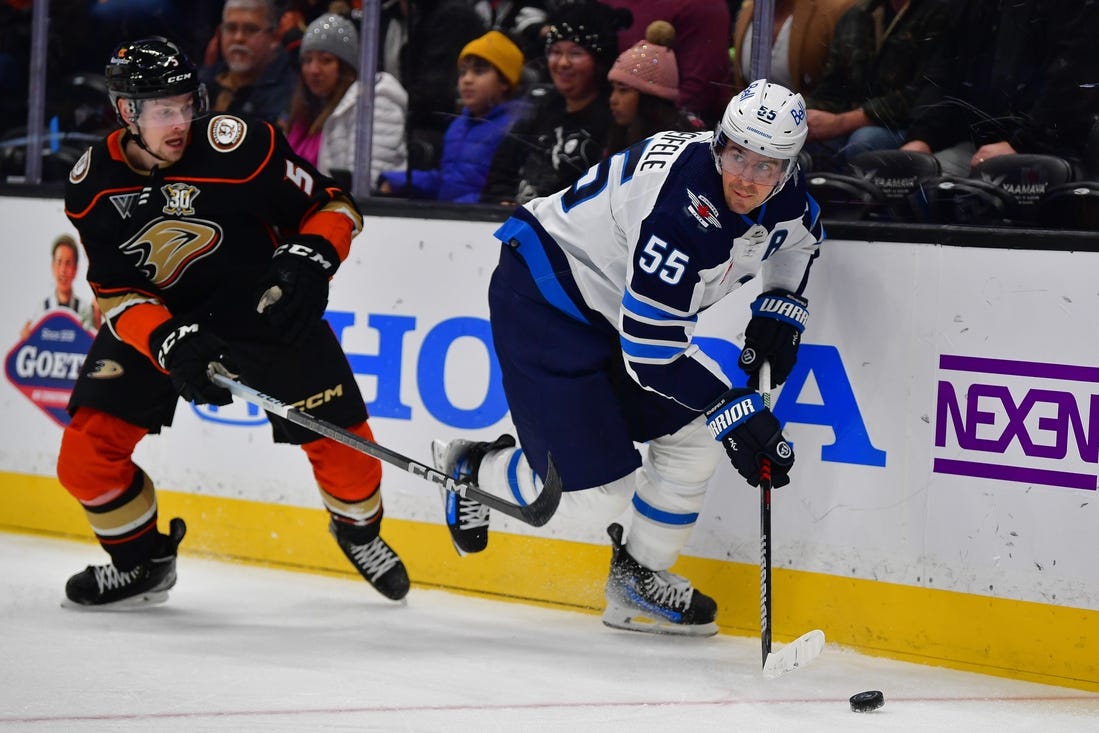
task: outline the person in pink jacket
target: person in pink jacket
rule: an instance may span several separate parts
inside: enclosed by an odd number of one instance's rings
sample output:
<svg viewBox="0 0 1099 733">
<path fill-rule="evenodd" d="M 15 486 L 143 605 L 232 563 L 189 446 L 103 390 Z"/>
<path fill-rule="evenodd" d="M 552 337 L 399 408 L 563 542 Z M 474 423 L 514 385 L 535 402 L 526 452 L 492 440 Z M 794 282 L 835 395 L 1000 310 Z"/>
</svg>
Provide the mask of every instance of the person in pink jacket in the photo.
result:
<svg viewBox="0 0 1099 733">
<path fill-rule="evenodd" d="M 303 37 L 299 51 L 301 77 L 291 103 L 287 136 L 293 150 L 328 175 L 337 175 L 339 171 L 351 171 L 355 165 L 356 120 L 360 83 L 358 79 L 359 57 L 358 32 L 350 21 L 338 14 L 328 14 L 318 18 L 309 25 Z M 396 78 L 383 71 L 375 76 L 374 113 L 370 180 L 375 181 L 383 170 L 404 167 L 407 163 L 407 150 L 404 136 L 409 96 Z"/>
</svg>

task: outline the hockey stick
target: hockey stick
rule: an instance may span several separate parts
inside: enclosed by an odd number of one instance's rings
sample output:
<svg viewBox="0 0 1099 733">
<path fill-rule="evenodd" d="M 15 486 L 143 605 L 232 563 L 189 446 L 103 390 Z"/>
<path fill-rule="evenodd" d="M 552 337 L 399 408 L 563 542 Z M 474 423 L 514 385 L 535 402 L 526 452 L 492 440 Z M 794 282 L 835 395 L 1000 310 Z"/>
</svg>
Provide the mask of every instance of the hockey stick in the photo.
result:
<svg viewBox="0 0 1099 733">
<path fill-rule="evenodd" d="M 334 424 L 312 416 L 291 405 L 261 392 L 223 374 L 211 371 L 209 377 L 214 383 L 230 391 L 233 395 L 309 430 L 437 484 L 464 497 L 478 501 L 492 509 L 536 527 L 544 525 L 554 514 L 560 501 L 562 484 L 552 456 L 548 457 L 548 468 L 541 492 L 533 502 L 525 506 L 503 500 L 481 489 L 474 483 L 458 481 L 426 465 L 406 457 Z"/>
<path fill-rule="evenodd" d="M 762 668 L 764 677 L 773 678 L 798 669 L 815 659 L 823 650 L 825 639 L 823 632 L 818 629 L 808 632 L 776 652 L 772 652 L 772 586 L 771 563 L 771 461 L 765 457 L 761 464 L 760 487 L 760 580 Z M 761 362 L 759 373 L 759 387 L 764 404 L 769 410 L 771 406 L 771 371 L 769 361 Z"/>
</svg>

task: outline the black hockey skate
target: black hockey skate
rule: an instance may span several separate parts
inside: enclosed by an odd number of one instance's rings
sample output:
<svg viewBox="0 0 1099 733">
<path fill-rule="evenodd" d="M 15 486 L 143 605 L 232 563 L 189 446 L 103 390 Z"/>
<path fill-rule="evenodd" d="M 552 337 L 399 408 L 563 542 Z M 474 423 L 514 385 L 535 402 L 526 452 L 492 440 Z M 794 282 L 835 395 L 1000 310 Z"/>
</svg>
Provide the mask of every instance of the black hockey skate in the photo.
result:
<svg viewBox="0 0 1099 733">
<path fill-rule="evenodd" d="M 167 600 L 168 592 L 175 584 L 177 579 L 175 567 L 178 546 L 186 533 L 186 526 L 182 518 L 172 518 L 169 524 L 169 535 L 160 534 L 156 553 L 147 561 L 128 571 L 121 571 L 112 564 L 91 566 L 69 578 L 65 588 L 66 600 L 63 605 L 73 608 L 100 609 L 131 608 L 162 603 Z"/>
<path fill-rule="evenodd" d="M 653 571 L 639 564 L 627 551 L 622 541 L 623 527 L 615 522 L 608 527 L 608 533 L 612 541 L 613 551 L 610 571 L 605 590 L 607 605 L 602 617 L 603 623 L 610 627 L 640 632 L 694 636 L 712 636 L 718 631 L 715 619 L 717 607 L 715 601 L 693 587 L 689 580 L 667 571 Z"/>
<path fill-rule="evenodd" d="M 443 488 L 443 494 L 446 522 L 455 548 L 460 556 L 483 551 L 488 546 L 489 508 L 479 502 Z M 505 434 L 490 443 L 457 439 L 447 442 L 435 440 L 432 444 L 432 455 L 435 468 L 447 476 L 463 482 L 475 482 L 481 461 L 489 451 L 514 447 L 516 443 L 514 438 Z"/>
<path fill-rule="evenodd" d="M 363 577 L 380 593 L 391 600 L 398 601 L 406 596 L 410 587 L 410 581 L 406 568 L 397 554 L 380 536 L 375 536 L 361 545 L 344 532 L 342 537 L 339 526 L 333 520 L 330 524 L 330 531 L 345 555 Z"/>
</svg>

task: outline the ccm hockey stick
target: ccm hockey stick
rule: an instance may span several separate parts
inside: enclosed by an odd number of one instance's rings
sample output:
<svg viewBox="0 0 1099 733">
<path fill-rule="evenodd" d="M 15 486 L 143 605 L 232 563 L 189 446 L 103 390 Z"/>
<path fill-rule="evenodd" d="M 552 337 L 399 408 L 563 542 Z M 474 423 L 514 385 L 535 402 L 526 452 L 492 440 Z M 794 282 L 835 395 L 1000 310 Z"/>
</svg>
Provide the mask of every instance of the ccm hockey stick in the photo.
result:
<svg viewBox="0 0 1099 733">
<path fill-rule="evenodd" d="M 237 380 L 217 372 L 213 366 L 208 376 L 214 383 L 230 391 L 233 395 L 309 430 L 437 484 L 466 498 L 478 501 L 492 509 L 536 527 L 544 525 L 554 515 L 561 497 L 561 480 L 551 455 L 541 492 L 533 502 L 527 505 L 521 505 L 506 501 L 482 490 L 474 483 L 458 481 L 426 465 L 413 460 L 329 422 L 312 416 L 282 401 L 256 390 Z"/>
<path fill-rule="evenodd" d="M 772 481 L 770 459 L 764 458 L 761 466 L 760 487 L 760 581 L 762 668 L 764 677 L 774 678 L 798 669 L 812 661 L 823 651 L 825 637 L 821 629 L 808 632 L 776 652 L 772 651 L 772 637 L 771 516 L 771 497 Z M 771 371 L 769 362 L 765 360 L 760 364 L 759 377 L 759 387 L 764 404 L 769 410 L 771 406 Z"/>
</svg>

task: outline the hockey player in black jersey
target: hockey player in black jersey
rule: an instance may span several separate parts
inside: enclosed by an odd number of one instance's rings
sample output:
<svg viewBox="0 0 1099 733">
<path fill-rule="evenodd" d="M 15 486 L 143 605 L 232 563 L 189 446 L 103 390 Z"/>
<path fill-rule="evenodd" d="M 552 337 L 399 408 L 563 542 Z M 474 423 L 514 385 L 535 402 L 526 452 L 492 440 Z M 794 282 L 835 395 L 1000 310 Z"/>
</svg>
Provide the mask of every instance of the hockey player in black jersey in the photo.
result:
<svg viewBox="0 0 1099 733">
<path fill-rule="evenodd" d="M 716 438 L 746 482 L 758 486 L 764 459 L 770 460 L 774 488 L 785 485 L 795 457 L 775 418 L 755 391 L 761 362 L 771 363 L 774 384 L 782 384 L 792 369 L 809 310 L 803 292 L 823 235 L 818 204 L 808 194 L 796 161 L 807 136 L 804 100 L 784 87 L 758 79 L 730 102 L 715 133 L 664 131 L 600 162 L 567 189 L 523 205 L 494 233 L 504 246 L 489 288 L 490 317 L 506 395 L 521 447 L 508 435 L 488 444 L 459 439 L 432 445 L 437 468 L 456 477 L 475 479 L 483 490 L 528 502 L 538 495 L 551 453 L 564 485 L 558 516 L 608 522 L 629 508 L 629 542 L 621 524 L 609 525 L 613 549 L 603 620 L 609 627 L 697 636 L 716 633 L 716 602 L 670 571 L 696 523 L 708 482 L 722 456 Z M 757 276 L 762 284 L 746 327 L 739 384 L 691 340 L 700 313 Z M 447 496 L 447 522 L 459 553 L 482 551 L 487 544 L 488 511 L 478 503 L 452 493 Z M 644 461 L 634 444 L 647 443 Z"/>
<path fill-rule="evenodd" d="M 193 65 L 175 44 L 158 36 L 123 44 L 112 54 L 105 71 L 110 98 L 122 127 L 88 149 L 71 170 L 65 196 L 66 214 L 78 230 L 88 257 L 88 280 L 105 317 L 68 404 L 73 419 L 63 434 L 58 463 L 58 480 L 80 503 L 111 564 L 90 567 L 68 579 L 67 605 L 90 607 L 161 602 L 174 584 L 177 547 L 187 531 L 182 518 L 171 519 L 167 535 L 157 530 L 157 496 L 150 476 L 132 460 L 139 440 L 171 424 L 178 397 L 197 403 L 228 404 L 232 396 L 207 378 L 210 364 L 288 402 L 311 398 L 310 413 L 372 440 L 364 402 L 342 348 L 324 318 L 330 279 L 348 253 L 363 220 L 350 195 L 291 151 L 281 132 L 262 120 L 208 114 L 207 96 Z M 403 562 L 379 535 L 383 513 L 379 461 L 270 415 L 274 441 L 300 445 L 310 461 L 335 540 L 356 569 L 384 596 L 399 601 L 410 587 Z"/>
</svg>

